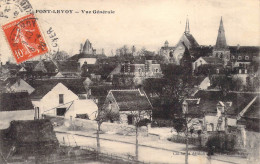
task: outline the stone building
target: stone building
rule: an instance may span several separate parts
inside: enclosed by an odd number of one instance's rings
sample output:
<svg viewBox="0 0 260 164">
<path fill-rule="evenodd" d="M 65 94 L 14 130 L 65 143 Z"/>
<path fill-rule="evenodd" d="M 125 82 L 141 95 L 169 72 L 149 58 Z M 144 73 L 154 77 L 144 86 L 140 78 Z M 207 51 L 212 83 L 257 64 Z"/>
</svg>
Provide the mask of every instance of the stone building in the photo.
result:
<svg viewBox="0 0 260 164">
<path fill-rule="evenodd" d="M 116 82 L 123 85 L 126 82 L 132 82 L 136 85 L 142 84 L 143 80 L 147 79 L 148 78 L 159 78 L 163 77 L 162 71 L 160 65 L 154 60 L 146 60 L 144 64 L 141 64 L 131 63 L 128 61 L 125 62 L 121 67 L 120 73 L 113 75 L 113 79 L 111 80 L 115 83 Z"/>
<path fill-rule="evenodd" d="M 152 114 L 152 106 L 145 92 L 138 90 L 140 89 L 134 90 L 110 90 L 108 94 L 104 103 L 103 110 L 106 110 L 111 112 L 112 113 L 119 113 L 119 122 L 125 124 L 134 124 L 136 123 L 136 119 L 141 119 L 139 120 L 145 119 L 149 119 L 150 121 Z"/>
<path fill-rule="evenodd" d="M 164 47 L 161 47 L 160 52 L 160 54 L 164 56 L 165 58 L 165 62 L 168 63 L 173 63 L 178 65 L 182 64 L 180 62 L 183 56 L 185 51 L 185 46 L 189 50 L 199 47 L 199 45 L 191 33 L 190 32 L 189 21 L 187 18 L 186 23 L 186 25 L 185 30 L 179 41 L 176 45 L 175 47 L 170 47 L 169 48 L 168 43 L 166 40 Z"/>
</svg>

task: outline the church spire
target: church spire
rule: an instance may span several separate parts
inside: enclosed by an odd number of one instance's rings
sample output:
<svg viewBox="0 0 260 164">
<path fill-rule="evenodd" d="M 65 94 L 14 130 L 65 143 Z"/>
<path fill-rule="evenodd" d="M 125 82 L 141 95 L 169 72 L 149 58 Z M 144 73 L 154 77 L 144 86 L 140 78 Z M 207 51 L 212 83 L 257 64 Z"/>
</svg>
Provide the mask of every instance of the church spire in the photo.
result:
<svg viewBox="0 0 260 164">
<path fill-rule="evenodd" d="M 190 33 L 189 23 L 189 19 L 187 17 L 186 22 L 185 32 L 183 33 L 188 34 Z"/>
<path fill-rule="evenodd" d="M 222 50 L 220 49 L 226 49 L 227 47 L 227 45 L 225 35 L 225 31 L 224 29 L 222 17 L 221 16 L 220 24 L 219 28 L 218 33 L 216 44 L 215 48 L 216 46 L 216 49 Z"/>
</svg>

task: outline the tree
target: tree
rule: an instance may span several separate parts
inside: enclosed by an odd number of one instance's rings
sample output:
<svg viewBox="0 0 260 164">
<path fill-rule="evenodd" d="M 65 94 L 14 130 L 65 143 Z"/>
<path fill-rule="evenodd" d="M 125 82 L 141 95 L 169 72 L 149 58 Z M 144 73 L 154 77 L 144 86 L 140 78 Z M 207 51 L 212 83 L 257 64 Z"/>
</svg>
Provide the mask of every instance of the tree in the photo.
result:
<svg viewBox="0 0 260 164">
<path fill-rule="evenodd" d="M 186 103 L 186 107 L 184 106 L 186 101 L 185 102 L 186 97 L 190 94 L 191 82 L 191 76 L 189 72 L 188 71 L 184 71 L 183 75 L 176 76 L 172 76 L 168 79 L 168 83 L 164 88 L 164 100 L 166 100 L 165 105 L 166 103 L 166 107 L 171 109 L 171 117 L 173 121 L 173 126 L 176 130 L 178 132 L 184 132 L 186 141 L 186 148 L 185 163 L 187 164 L 188 162 L 188 141 L 189 129 L 188 125 L 192 118 L 188 117 L 188 108 Z"/>
<path fill-rule="evenodd" d="M 151 111 L 149 110 L 143 110 L 139 108 L 134 108 L 137 110 L 131 110 L 130 113 L 130 117 L 131 115 L 134 121 L 135 130 L 136 144 L 135 151 L 136 159 L 138 162 L 139 154 L 138 148 L 139 144 L 137 143 L 139 143 L 138 139 L 139 133 L 139 128 L 144 125 L 148 125 L 146 124 L 148 123 L 150 119 L 145 118 L 148 116 L 151 117 Z"/>
<path fill-rule="evenodd" d="M 97 158 L 100 151 L 100 136 L 99 138 L 102 123 L 108 121 L 112 121 L 119 120 L 119 115 L 118 111 L 117 113 L 113 111 L 111 110 L 113 109 L 102 109 L 102 108 L 98 110 L 96 119 L 97 125 L 97 134 L 96 132 L 97 136 L 96 135 L 97 143 Z"/>
<path fill-rule="evenodd" d="M 149 79 L 145 79 L 143 85 L 145 87 L 143 87 L 145 91 L 148 95 L 161 95 L 162 93 L 163 86 L 165 85 L 165 81 L 166 81 L 165 79 L 157 78 L 147 78 Z"/>
<path fill-rule="evenodd" d="M 179 102 L 179 105 L 178 112 L 175 113 L 173 119 L 173 126 L 176 130 L 179 135 L 180 132 L 184 133 L 186 142 L 186 147 L 185 160 L 185 164 L 188 164 L 188 155 L 189 147 L 188 149 L 189 138 L 189 134 L 190 132 L 191 136 L 194 131 L 194 129 L 191 124 L 191 126 L 189 126 L 189 124 L 192 120 L 193 119 L 192 115 L 189 115 L 188 108 L 188 103 L 184 100 L 181 106 Z"/>
</svg>

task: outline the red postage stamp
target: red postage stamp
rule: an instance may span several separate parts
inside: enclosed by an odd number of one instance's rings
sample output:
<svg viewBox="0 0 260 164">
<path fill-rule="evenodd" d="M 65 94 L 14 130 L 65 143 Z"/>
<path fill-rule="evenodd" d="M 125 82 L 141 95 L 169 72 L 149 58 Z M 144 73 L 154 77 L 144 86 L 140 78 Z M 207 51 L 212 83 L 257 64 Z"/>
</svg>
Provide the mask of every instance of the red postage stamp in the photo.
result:
<svg viewBox="0 0 260 164">
<path fill-rule="evenodd" d="M 13 54 L 18 64 L 38 55 L 40 55 L 44 54 L 48 52 L 48 49 L 45 41 L 42 34 L 41 33 L 35 17 L 32 13 L 29 15 L 25 16 L 2 26 L 2 28 L 5 34 L 7 40 L 11 48 Z"/>
</svg>

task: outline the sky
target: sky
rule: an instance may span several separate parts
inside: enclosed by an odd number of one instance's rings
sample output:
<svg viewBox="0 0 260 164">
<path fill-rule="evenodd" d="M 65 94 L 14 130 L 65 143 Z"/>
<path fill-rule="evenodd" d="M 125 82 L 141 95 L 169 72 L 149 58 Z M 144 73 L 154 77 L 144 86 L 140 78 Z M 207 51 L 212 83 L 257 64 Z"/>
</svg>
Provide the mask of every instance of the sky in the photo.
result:
<svg viewBox="0 0 260 164">
<path fill-rule="evenodd" d="M 260 6 L 259 0 L 187 0 L 163 0 L 159 1 L 155 0 L 112 0 L 108 1 L 102 0 L 59 0 L 55 1 L 51 0 L 29 0 L 34 10 L 69 10 L 78 11 L 79 13 L 66 14 L 48 13 L 35 13 L 36 17 L 47 42 L 51 45 L 51 40 L 46 32 L 51 26 L 58 39 L 59 50 L 67 51 L 71 55 L 78 53 L 80 48 L 80 44 L 85 42 L 88 38 L 93 46 L 99 52 L 103 47 L 107 56 L 111 55 L 111 52 L 124 45 L 130 46 L 134 45 L 139 49 L 145 47 L 147 50 L 158 51 L 167 39 L 170 46 L 175 46 L 183 33 L 185 28 L 186 18 L 189 19 L 191 33 L 200 45 L 215 45 L 221 16 L 223 20 L 226 37 L 228 45 L 255 46 L 260 45 Z M 10 57 L 11 53 L 2 33 L 0 35 L 0 54 L 2 54 L 2 59 Z M 82 14 L 80 10 L 86 10 L 90 11 L 97 10 L 114 10 L 116 14 Z"/>
</svg>

